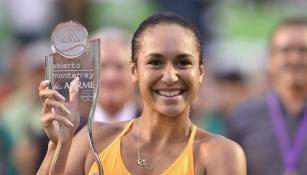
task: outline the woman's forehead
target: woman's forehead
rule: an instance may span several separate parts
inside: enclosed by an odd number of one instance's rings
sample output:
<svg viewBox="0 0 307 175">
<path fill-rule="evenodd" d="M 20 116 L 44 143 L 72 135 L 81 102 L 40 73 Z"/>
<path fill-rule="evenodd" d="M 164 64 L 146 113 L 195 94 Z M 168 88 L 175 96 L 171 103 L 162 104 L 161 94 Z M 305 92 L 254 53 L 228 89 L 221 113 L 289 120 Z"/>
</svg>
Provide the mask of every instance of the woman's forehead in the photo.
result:
<svg viewBox="0 0 307 175">
<path fill-rule="evenodd" d="M 185 50 L 185 52 L 193 52 L 197 50 L 197 46 L 195 38 L 190 30 L 188 30 L 178 25 L 172 25 L 168 24 L 170 25 L 162 25 L 156 26 L 145 32 L 140 42 L 141 42 L 141 50 L 157 50 L 156 53 L 160 50 Z"/>
</svg>

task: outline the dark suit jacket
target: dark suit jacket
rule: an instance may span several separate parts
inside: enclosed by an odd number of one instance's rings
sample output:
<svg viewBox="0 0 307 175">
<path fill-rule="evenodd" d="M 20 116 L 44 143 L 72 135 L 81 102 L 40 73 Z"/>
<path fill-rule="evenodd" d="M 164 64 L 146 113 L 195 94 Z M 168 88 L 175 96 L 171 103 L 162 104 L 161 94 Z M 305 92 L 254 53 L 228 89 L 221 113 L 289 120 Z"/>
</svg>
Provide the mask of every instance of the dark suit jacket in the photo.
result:
<svg viewBox="0 0 307 175">
<path fill-rule="evenodd" d="M 281 154 L 279 150 L 275 135 L 272 128 L 272 123 L 268 106 L 266 94 L 264 94 L 250 100 L 238 107 L 229 119 L 228 124 L 228 131 L 230 135 L 229 137 L 241 145 L 245 152 L 247 160 L 248 175 L 281 175 L 284 168 L 282 161 Z M 289 116 L 285 110 L 283 110 L 286 127 L 290 136 L 290 140 L 293 140 L 297 128 L 303 116 L 303 114 L 297 117 Z M 307 175 L 307 138 L 305 138 L 304 150 L 299 160 L 298 171 L 301 175 Z"/>
</svg>

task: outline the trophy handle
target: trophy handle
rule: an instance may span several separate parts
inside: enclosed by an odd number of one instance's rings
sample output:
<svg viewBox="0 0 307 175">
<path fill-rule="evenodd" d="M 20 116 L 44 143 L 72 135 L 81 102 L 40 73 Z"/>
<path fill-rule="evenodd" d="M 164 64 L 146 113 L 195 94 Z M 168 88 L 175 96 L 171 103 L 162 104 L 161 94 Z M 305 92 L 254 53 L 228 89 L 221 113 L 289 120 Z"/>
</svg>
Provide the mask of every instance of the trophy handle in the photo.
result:
<svg viewBox="0 0 307 175">
<path fill-rule="evenodd" d="M 95 160 L 98 166 L 98 171 L 99 175 L 103 175 L 103 170 L 102 163 L 100 159 L 99 155 L 94 143 L 92 131 L 92 125 L 96 107 L 96 105 L 93 105 L 90 111 L 90 113 L 88 119 L 88 127 L 87 125 L 90 147 L 91 145 L 92 152 L 94 155 Z M 100 54 L 101 56 L 100 49 L 100 41 L 101 40 L 97 39 L 97 43 L 95 46 L 96 52 L 97 52 L 99 56 L 98 59 L 95 59 L 95 70 L 97 70 L 97 81 L 94 94 L 93 97 L 93 104 L 97 104 L 97 101 L 99 93 L 100 75 Z"/>
<path fill-rule="evenodd" d="M 59 124 L 56 120 L 56 123 L 59 129 L 59 138 L 56 148 L 54 155 L 52 159 L 51 166 L 49 170 L 49 175 L 53 175 L 54 173 L 53 174 L 55 166 L 55 165 L 59 155 L 60 149 L 61 151 L 62 143 L 62 134 L 60 126 L 59 128 Z"/>
</svg>

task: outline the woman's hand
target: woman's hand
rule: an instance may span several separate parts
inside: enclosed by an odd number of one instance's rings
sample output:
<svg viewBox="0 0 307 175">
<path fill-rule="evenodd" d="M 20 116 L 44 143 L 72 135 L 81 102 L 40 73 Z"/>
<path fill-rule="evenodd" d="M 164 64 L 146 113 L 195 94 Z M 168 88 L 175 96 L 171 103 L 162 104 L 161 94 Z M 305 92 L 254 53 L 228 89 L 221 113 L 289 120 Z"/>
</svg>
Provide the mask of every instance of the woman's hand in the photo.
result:
<svg viewBox="0 0 307 175">
<path fill-rule="evenodd" d="M 39 95 L 42 101 L 43 105 L 41 115 L 41 123 L 47 135 L 51 141 L 55 144 L 57 144 L 59 139 L 59 131 L 61 131 L 62 139 L 62 144 L 69 140 L 73 138 L 74 134 L 78 127 L 80 122 L 79 108 L 78 107 L 79 78 L 77 78 L 72 81 L 70 85 L 69 90 L 70 99 L 68 103 L 65 102 L 65 98 L 60 94 L 57 91 L 48 89 L 48 86 L 50 82 L 49 80 L 41 81 L 39 88 Z"/>
</svg>

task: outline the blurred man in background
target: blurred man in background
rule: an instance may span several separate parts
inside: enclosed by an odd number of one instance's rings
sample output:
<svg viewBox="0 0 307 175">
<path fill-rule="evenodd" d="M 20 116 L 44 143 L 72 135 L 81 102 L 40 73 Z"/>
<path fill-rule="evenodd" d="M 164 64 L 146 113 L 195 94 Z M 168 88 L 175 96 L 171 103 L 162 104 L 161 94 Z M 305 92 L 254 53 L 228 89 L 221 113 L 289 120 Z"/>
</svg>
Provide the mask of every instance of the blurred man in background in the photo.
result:
<svg viewBox="0 0 307 175">
<path fill-rule="evenodd" d="M 230 121 L 230 127 L 231 137 L 241 145 L 245 151 L 247 158 L 248 170 L 248 174 L 253 175 L 268 175 L 297 174 L 301 175 L 306 174 L 307 170 L 307 88 L 307 20 L 296 18 L 286 20 L 280 23 L 272 35 L 270 46 L 270 57 L 267 64 L 272 84 L 272 88 L 267 91 L 267 93 L 257 97 L 239 107 L 233 115 Z"/>
<path fill-rule="evenodd" d="M 121 29 L 117 28 L 106 28 L 93 35 L 93 38 L 101 38 L 101 64 L 100 89 L 98 103 L 97 107 L 95 112 L 94 121 L 110 123 L 111 122 L 129 120 L 135 117 L 137 117 L 138 111 L 136 100 L 135 88 L 131 78 L 130 71 L 130 60 L 131 56 L 130 49 L 130 42 L 131 38 L 129 33 Z"/>
</svg>

